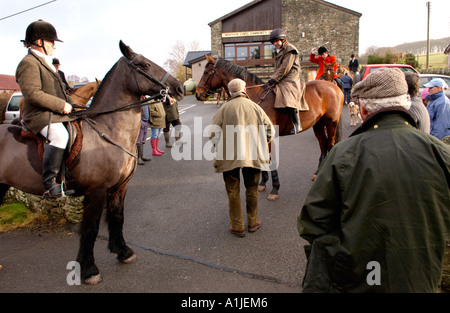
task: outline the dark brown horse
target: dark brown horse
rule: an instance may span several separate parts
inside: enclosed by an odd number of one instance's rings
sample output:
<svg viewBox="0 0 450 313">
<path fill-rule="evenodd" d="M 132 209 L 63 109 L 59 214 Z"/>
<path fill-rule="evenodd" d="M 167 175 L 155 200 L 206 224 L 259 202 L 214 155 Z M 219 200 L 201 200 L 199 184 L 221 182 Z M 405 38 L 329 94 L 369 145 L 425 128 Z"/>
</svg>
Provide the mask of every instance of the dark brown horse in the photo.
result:
<svg viewBox="0 0 450 313">
<path fill-rule="evenodd" d="M 141 116 L 140 99 L 141 95 L 157 95 L 166 91 L 178 100 L 183 99 L 183 85 L 163 69 L 143 56 L 135 53 L 121 41 L 120 48 L 123 55 L 104 78 L 89 108 L 82 113 L 81 125 L 83 137 L 81 150 L 78 156 L 68 169 L 73 180 L 69 187 L 75 189 L 78 195 L 84 195 L 84 211 L 80 231 L 80 245 L 77 260 L 81 266 L 81 276 L 85 283 L 96 284 L 102 279 L 94 261 L 94 246 L 98 231 L 102 212 L 106 207 L 106 219 L 109 230 L 109 250 L 118 254 L 119 262 L 130 263 L 136 258 L 135 254 L 126 244 L 122 232 L 124 220 L 124 202 L 129 181 L 136 169 L 136 141 L 139 133 Z M 21 137 L 21 126 L 0 125 L 0 204 L 10 186 L 31 194 L 42 195 L 44 191 L 41 179 L 42 166 L 38 157 L 36 141 Z"/>
<path fill-rule="evenodd" d="M 247 93 L 252 100 L 260 105 L 270 118 L 273 124 L 279 126 L 279 136 L 289 135 L 293 127 L 290 116 L 286 112 L 274 108 L 275 94 L 261 79 L 246 69 L 231 62 L 222 59 L 216 60 L 207 55 L 208 62 L 205 67 L 204 73 L 198 85 L 196 92 L 197 100 L 204 101 L 211 91 L 223 87 L 228 90 L 228 82 L 235 78 L 242 78 L 246 83 L 247 89 Z M 321 151 L 321 155 L 319 161 L 319 165 L 325 157 L 327 153 L 334 145 L 344 99 L 342 91 L 335 85 L 325 81 L 311 81 L 306 84 L 305 97 L 309 106 L 309 111 L 300 112 L 300 118 L 301 126 L 303 131 L 313 127 L 315 135 L 318 140 Z M 273 188 L 269 200 L 277 199 L 278 195 L 278 190 L 279 186 L 278 175 L 275 169 L 272 173 Z M 264 186 L 268 178 L 268 173 L 263 172 L 261 184 L 259 185 Z"/>
</svg>

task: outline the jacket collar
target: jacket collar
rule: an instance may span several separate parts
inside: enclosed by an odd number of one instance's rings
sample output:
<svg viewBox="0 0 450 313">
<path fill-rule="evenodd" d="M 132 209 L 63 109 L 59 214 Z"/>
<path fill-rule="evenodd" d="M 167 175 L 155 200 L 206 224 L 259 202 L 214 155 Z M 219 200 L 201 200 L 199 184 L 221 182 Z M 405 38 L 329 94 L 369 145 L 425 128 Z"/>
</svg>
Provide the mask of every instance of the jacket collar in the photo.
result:
<svg viewBox="0 0 450 313">
<path fill-rule="evenodd" d="M 388 118 L 394 122 L 385 122 L 383 119 L 386 117 L 390 117 L 396 115 L 412 126 L 416 128 L 416 124 L 413 118 L 405 108 L 401 107 L 391 107 L 389 108 L 382 109 L 368 115 L 365 120 L 360 127 L 355 130 L 350 136 L 351 137 L 365 132 L 383 125 L 398 125 L 397 119 Z"/>
<path fill-rule="evenodd" d="M 429 95 L 426 97 L 430 99 L 428 100 L 435 100 L 442 96 L 444 94 L 442 90 L 434 94 L 430 95 Z"/>
<path fill-rule="evenodd" d="M 29 54 L 37 59 L 42 65 L 43 66 L 50 71 L 55 78 L 59 81 L 59 84 L 63 93 L 67 100 L 66 94 L 64 90 L 65 90 L 61 77 L 58 73 L 58 72 L 50 68 L 45 59 L 37 54 L 35 50 L 29 49 Z"/>
<path fill-rule="evenodd" d="M 244 97 L 248 99 L 250 99 L 248 95 L 246 94 L 248 93 L 243 92 L 239 92 L 235 94 L 230 98 L 229 102 L 230 101 L 239 97 Z"/>
<path fill-rule="evenodd" d="M 56 75 L 56 69 L 51 67 L 50 66 L 46 60 L 44 56 L 40 56 L 35 50 L 29 49 L 29 54 L 36 58 L 40 63 L 57 77 L 60 75 Z"/>
</svg>

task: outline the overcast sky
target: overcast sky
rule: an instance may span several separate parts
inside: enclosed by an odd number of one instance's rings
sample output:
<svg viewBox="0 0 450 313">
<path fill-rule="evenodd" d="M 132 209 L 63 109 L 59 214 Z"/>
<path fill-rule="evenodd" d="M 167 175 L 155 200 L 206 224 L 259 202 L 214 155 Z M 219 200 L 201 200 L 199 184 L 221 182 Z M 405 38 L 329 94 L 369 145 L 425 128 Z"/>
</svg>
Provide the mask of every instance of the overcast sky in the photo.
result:
<svg viewBox="0 0 450 313">
<path fill-rule="evenodd" d="M 201 50 L 210 50 L 211 39 L 209 23 L 252 1 L 249 0 L 193 0 L 189 1 L 171 0 L 154 1 L 144 0 L 59 0 L 27 12 L 4 19 L 8 16 L 48 2 L 51 0 L 24 0 L 16 1 L 0 0 L 0 40 L 2 48 L 0 54 L 0 74 L 14 75 L 17 65 L 27 52 L 20 41 L 25 38 L 25 30 L 30 23 L 39 19 L 45 20 L 53 24 L 57 30 L 59 38 L 65 43 L 57 43 L 55 54 L 62 64 L 61 69 L 68 75 L 73 74 L 93 80 L 97 78 L 101 79 L 121 56 L 118 44 L 121 39 L 136 52 L 144 55 L 162 67 L 176 41 L 186 42 L 199 41 Z M 426 40 L 427 10 L 425 0 L 379 0 L 375 1 L 359 0 L 328 0 L 330 2 L 363 14 L 360 20 L 360 55 L 370 46 L 393 46 L 407 42 Z M 431 0 L 431 38 L 436 39 L 450 36 L 450 0 Z"/>
</svg>

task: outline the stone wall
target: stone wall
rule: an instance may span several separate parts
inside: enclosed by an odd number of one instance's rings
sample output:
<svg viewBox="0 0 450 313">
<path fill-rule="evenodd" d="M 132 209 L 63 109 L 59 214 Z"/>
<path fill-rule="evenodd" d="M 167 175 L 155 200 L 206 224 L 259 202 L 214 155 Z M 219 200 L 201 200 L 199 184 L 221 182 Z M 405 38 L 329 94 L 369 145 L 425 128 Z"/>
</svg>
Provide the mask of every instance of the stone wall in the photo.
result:
<svg viewBox="0 0 450 313">
<path fill-rule="evenodd" d="M 355 54 L 358 58 L 359 42 L 359 22 L 360 16 L 345 9 L 338 8 L 312 0 L 281 0 L 282 11 L 282 28 L 286 31 L 289 41 L 295 45 L 303 57 L 303 61 L 308 61 L 311 49 L 317 47 L 324 45 L 328 48 L 329 52 L 336 57 L 338 63 L 347 66 L 350 60 L 351 54 Z M 220 21 L 211 26 L 211 44 L 212 56 L 216 56 L 223 57 L 222 36 L 222 22 Z"/>
<path fill-rule="evenodd" d="M 221 21 L 211 26 L 211 56 L 223 58 L 222 35 L 222 23 Z"/>
<path fill-rule="evenodd" d="M 309 58 L 310 52 L 313 47 L 326 46 L 330 53 L 336 57 L 338 64 L 348 65 L 351 54 L 355 54 L 358 58 L 359 40 L 359 18 L 358 16 L 342 10 L 328 6 L 312 0 L 282 0 L 282 27 L 287 33 L 289 41 L 295 45 L 303 56 Z"/>
<path fill-rule="evenodd" d="M 83 201 L 84 197 L 65 197 L 54 199 L 46 199 L 40 196 L 31 195 L 11 187 L 5 196 L 4 201 L 6 203 L 17 203 L 17 202 L 25 204 L 31 211 L 45 214 L 51 216 L 56 216 L 65 218 L 68 221 L 72 223 L 77 223 L 82 220 L 83 210 Z"/>
</svg>

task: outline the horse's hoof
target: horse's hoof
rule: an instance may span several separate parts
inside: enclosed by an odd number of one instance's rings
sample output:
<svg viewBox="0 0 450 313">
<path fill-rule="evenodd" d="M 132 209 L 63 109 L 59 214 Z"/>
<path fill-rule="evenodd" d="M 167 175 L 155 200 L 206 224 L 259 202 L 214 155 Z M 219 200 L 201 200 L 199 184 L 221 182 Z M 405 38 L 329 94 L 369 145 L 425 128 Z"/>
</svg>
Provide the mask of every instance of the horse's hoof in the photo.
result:
<svg viewBox="0 0 450 313">
<path fill-rule="evenodd" d="M 315 181 L 317 177 L 317 174 L 314 174 L 311 179 L 313 181 Z"/>
<path fill-rule="evenodd" d="M 266 186 L 264 185 L 259 185 L 258 187 L 258 191 L 261 192 L 262 192 L 266 190 Z"/>
<path fill-rule="evenodd" d="M 129 264 L 135 262 L 137 259 L 137 255 L 133 253 L 133 255 L 132 255 L 128 258 L 122 261 L 121 262 L 125 264 Z"/>
<path fill-rule="evenodd" d="M 91 285 L 95 285 L 101 282 L 102 280 L 101 274 L 96 274 L 98 275 L 94 275 L 84 280 L 85 284 Z"/>
<path fill-rule="evenodd" d="M 269 194 L 268 198 L 266 198 L 270 201 L 274 201 L 278 199 L 279 197 L 279 195 L 277 194 Z"/>
</svg>

